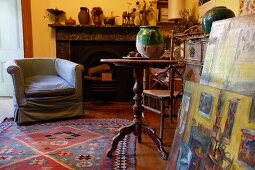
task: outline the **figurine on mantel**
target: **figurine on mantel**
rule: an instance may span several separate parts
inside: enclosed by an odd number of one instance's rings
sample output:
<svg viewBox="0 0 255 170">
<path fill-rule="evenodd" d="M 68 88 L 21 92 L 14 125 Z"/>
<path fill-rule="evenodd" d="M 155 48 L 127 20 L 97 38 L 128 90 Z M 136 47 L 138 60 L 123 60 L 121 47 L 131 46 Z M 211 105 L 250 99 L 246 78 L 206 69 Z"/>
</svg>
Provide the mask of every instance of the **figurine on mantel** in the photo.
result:
<svg viewBox="0 0 255 170">
<path fill-rule="evenodd" d="M 126 12 L 128 11 L 123 12 L 122 17 L 122 25 L 132 26 L 136 25 L 134 24 L 135 14 L 136 9 L 134 8 L 133 7 L 132 12 Z"/>
</svg>

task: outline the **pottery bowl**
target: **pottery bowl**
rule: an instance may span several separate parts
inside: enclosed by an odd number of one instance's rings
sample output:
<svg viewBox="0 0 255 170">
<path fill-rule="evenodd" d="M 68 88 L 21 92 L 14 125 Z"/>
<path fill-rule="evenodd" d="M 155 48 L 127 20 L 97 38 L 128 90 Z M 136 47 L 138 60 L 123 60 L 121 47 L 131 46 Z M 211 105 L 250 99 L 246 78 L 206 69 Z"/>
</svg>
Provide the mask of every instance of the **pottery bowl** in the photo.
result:
<svg viewBox="0 0 255 170">
<path fill-rule="evenodd" d="M 115 23 L 115 17 L 105 17 L 104 20 L 104 24 L 107 25 L 114 25 Z"/>
</svg>

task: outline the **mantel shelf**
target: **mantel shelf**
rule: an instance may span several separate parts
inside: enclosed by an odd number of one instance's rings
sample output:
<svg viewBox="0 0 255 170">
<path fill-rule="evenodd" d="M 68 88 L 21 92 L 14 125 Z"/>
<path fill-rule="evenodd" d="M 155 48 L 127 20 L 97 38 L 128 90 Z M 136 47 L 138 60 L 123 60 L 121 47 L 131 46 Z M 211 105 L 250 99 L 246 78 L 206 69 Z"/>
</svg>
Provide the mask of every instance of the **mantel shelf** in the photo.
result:
<svg viewBox="0 0 255 170">
<path fill-rule="evenodd" d="M 109 26 L 101 25 L 103 26 L 87 25 L 72 25 L 48 24 L 48 26 L 56 29 L 56 40 L 75 41 L 79 40 L 84 41 L 114 41 L 135 41 L 137 33 L 138 33 L 140 29 L 139 26 Z"/>
<path fill-rule="evenodd" d="M 74 42 L 78 42 L 79 41 L 84 43 L 85 42 L 99 42 L 103 44 L 119 43 L 122 44 L 131 44 L 132 46 L 135 44 L 136 36 L 140 29 L 140 27 L 138 26 L 119 26 L 121 25 L 112 26 L 100 25 L 102 26 L 88 25 L 68 25 L 52 24 L 48 24 L 48 26 L 54 29 L 55 29 L 56 41 L 56 51 L 57 57 L 71 60 L 71 51 L 70 53 L 71 46 Z M 127 53 L 126 51 L 125 54 Z"/>
<path fill-rule="evenodd" d="M 135 29 L 139 28 L 139 26 L 128 26 L 116 25 L 110 26 L 112 25 L 102 25 L 98 26 L 94 25 L 71 25 L 55 24 L 48 24 L 49 27 L 56 28 L 117 28 L 130 29 L 134 28 Z"/>
</svg>

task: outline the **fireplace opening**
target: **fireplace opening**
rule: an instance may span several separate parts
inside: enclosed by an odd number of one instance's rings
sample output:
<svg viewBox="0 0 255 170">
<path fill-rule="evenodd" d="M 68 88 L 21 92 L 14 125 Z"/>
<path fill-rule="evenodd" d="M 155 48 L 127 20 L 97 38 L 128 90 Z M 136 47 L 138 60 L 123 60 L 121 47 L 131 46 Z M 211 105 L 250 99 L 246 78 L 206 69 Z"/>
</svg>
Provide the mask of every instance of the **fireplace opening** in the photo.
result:
<svg viewBox="0 0 255 170">
<path fill-rule="evenodd" d="M 134 82 L 131 68 L 117 67 L 113 64 L 105 64 L 100 62 L 100 59 L 117 59 L 128 54 L 128 52 L 134 50 L 135 45 L 134 42 L 130 42 L 100 41 L 80 41 L 76 42 L 72 42 L 71 47 L 71 57 L 73 61 L 84 65 L 83 79 L 83 91 L 84 101 L 104 100 L 105 101 L 132 101 L 133 95 L 133 86 Z"/>
<path fill-rule="evenodd" d="M 100 59 L 105 58 L 114 58 L 118 57 L 114 54 L 108 51 L 100 51 L 94 53 L 87 59 L 88 61 L 83 62 L 85 67 L 84 76 L 84 89 L 86 94 L 84 99 L 96 101 L 98 100 L 103 101 L 101 100 L 108 101 L 117 100 L 121 97 L 119 95 L 120 87 L 120 80 L 118 76 L 118 71 L 116 67 L 112 64 L 104 64 L 100 62 Z"/>
<path fill-rule="evenodd" d="M 116 70 L 113 65 L 105 64 L 101 64 L 94 67 L 90 67 L 88 70 L 88 75 L 84 77 L 84 89 L 86 89 L 88 95 L 87 96 L 88 98 L 93 100 L 94 101 L 100 100 L 101 101 L 109 101 L 116 100 L 119 93 L 120 83 L 116 76 Z"/>
</svg>

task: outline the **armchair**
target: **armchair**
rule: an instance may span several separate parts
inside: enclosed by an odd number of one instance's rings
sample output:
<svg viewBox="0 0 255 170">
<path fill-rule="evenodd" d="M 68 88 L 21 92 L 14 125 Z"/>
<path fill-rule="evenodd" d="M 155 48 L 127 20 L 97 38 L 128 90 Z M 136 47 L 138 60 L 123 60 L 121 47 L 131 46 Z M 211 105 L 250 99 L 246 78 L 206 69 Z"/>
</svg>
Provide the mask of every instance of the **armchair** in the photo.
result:
<svg viewBox="0 0 255 170">
<path fill-rule="evenodd" d="M 7 72 L 11 75 L 13 83 L 14 117 L 17 124 L 22 124 L 28 122 L 32 122 L 41 121 L 64 118 L 83 115 L 82 78 L 83 66 L 64 59 L 54 58 L 32 58 L 30 59 L 20 59 L 12 60 L 7 62 Z"/>
</svg>

